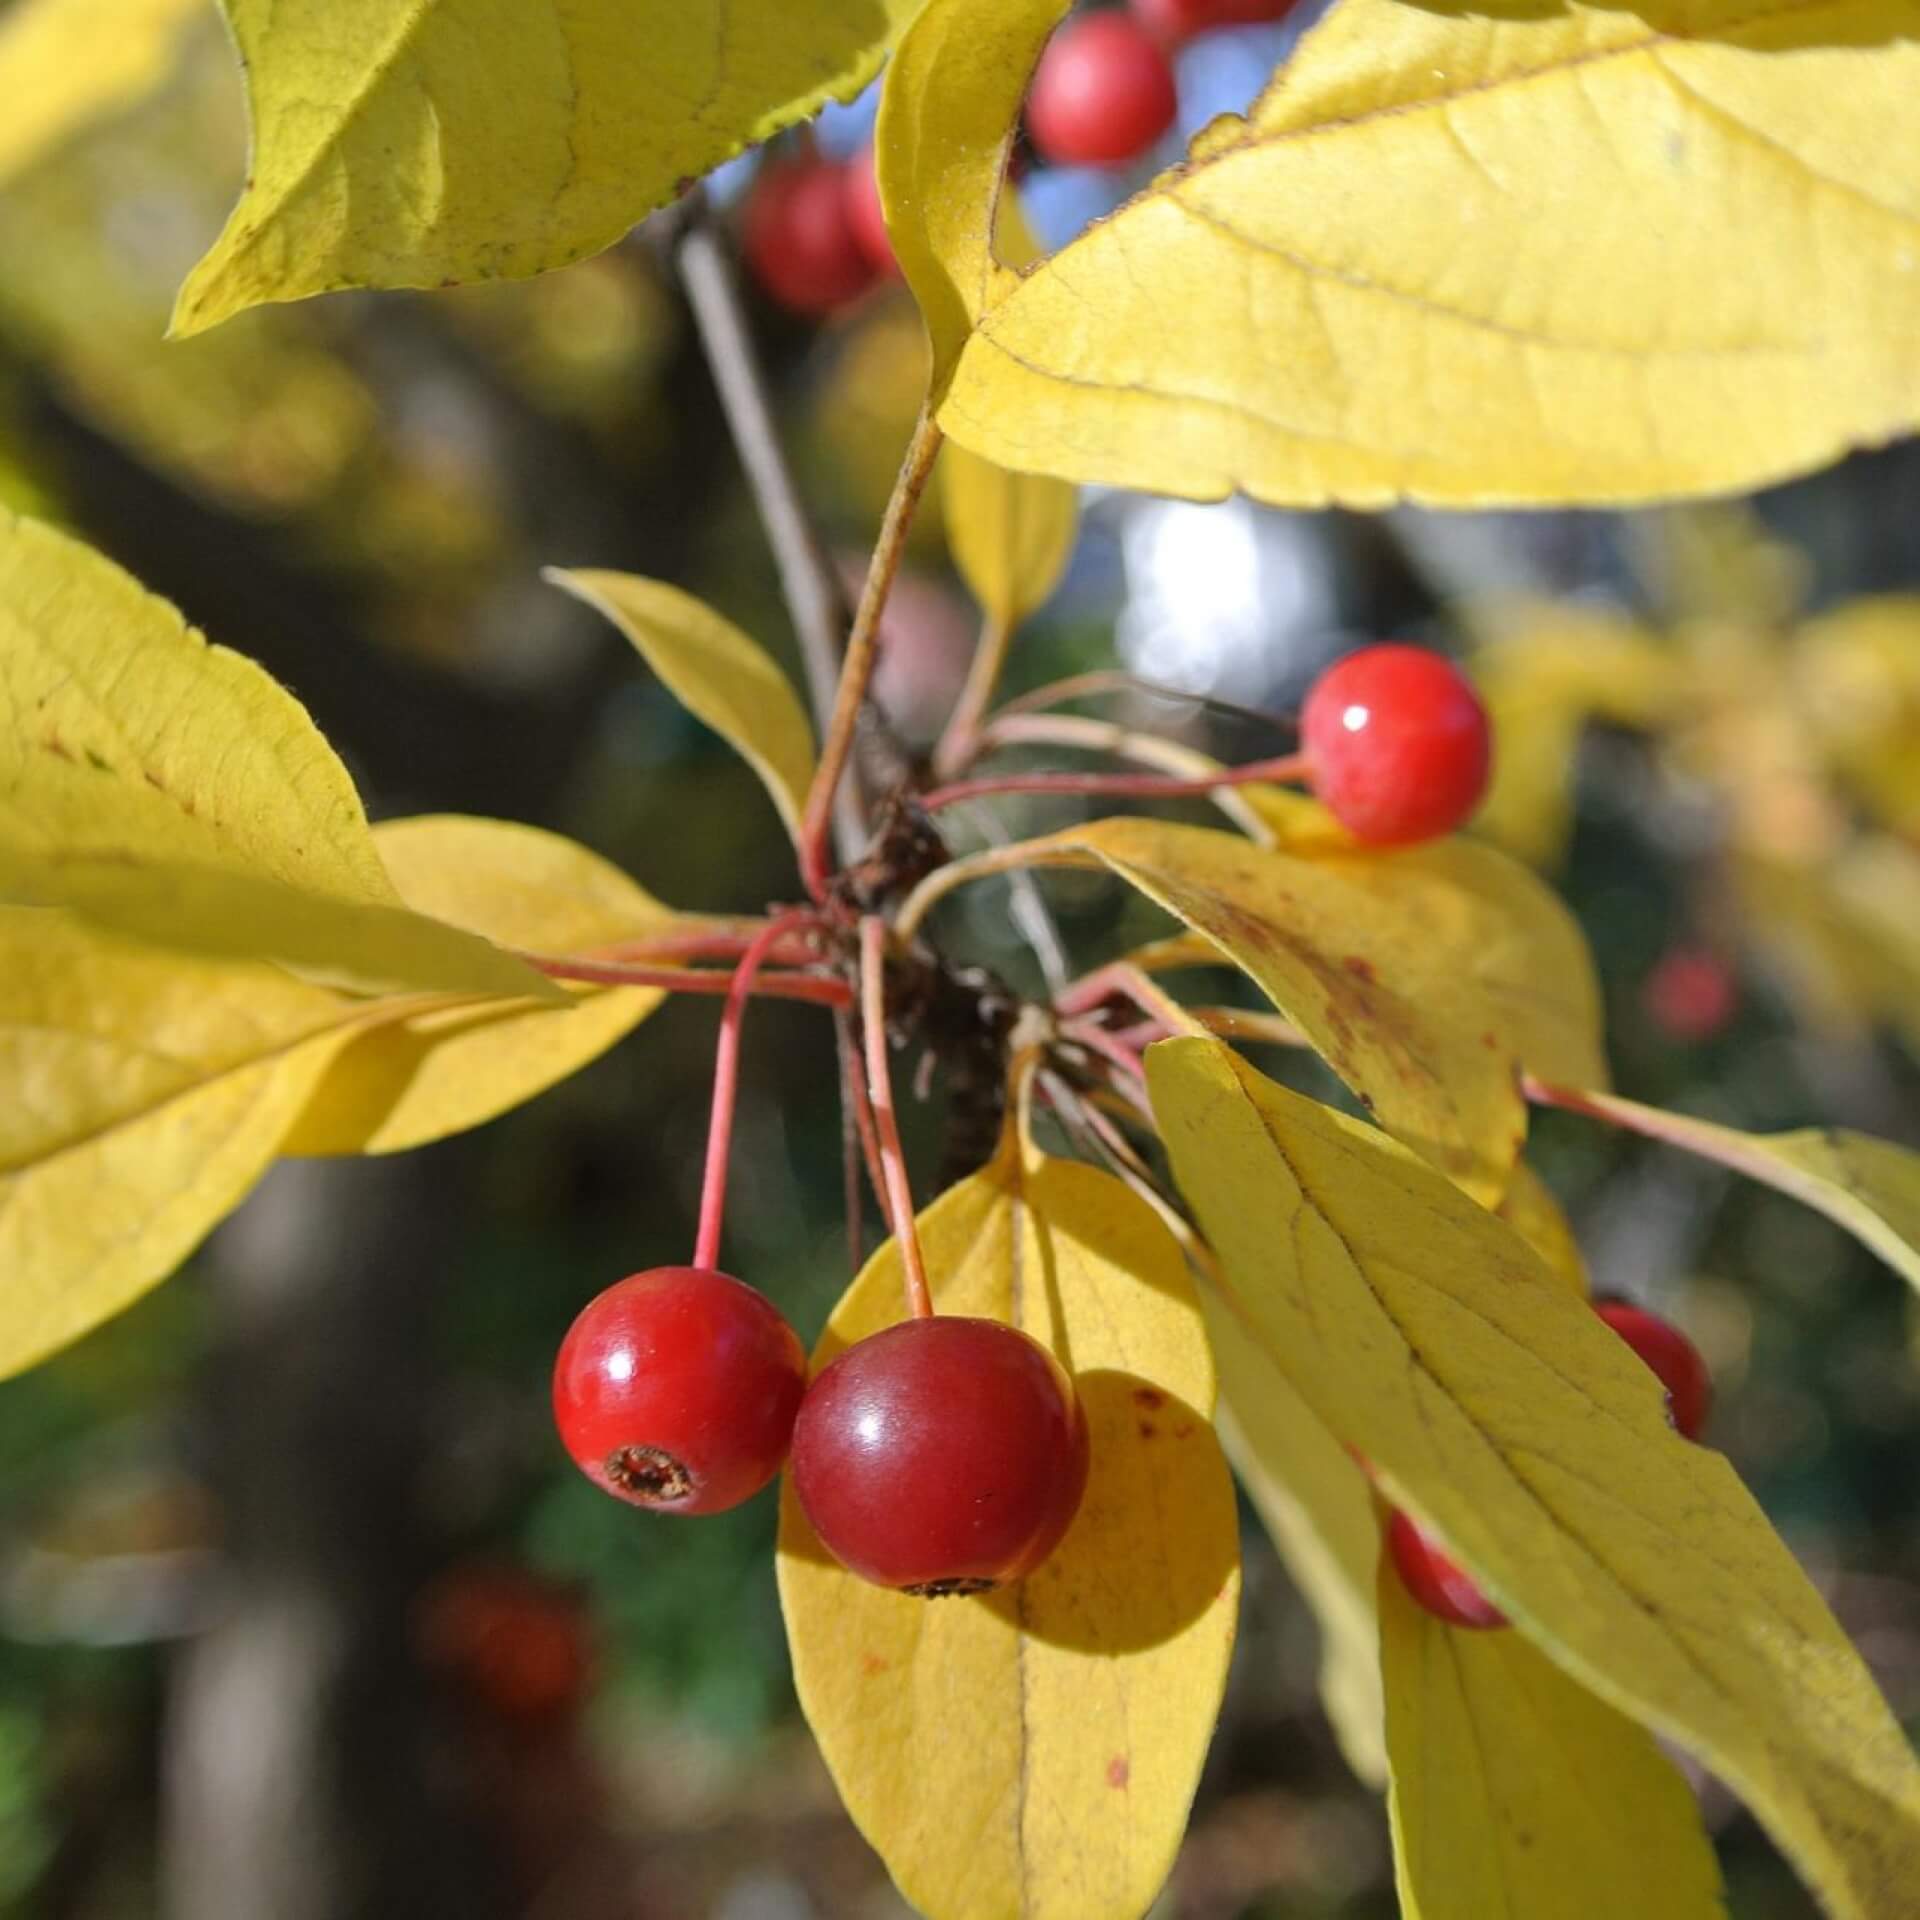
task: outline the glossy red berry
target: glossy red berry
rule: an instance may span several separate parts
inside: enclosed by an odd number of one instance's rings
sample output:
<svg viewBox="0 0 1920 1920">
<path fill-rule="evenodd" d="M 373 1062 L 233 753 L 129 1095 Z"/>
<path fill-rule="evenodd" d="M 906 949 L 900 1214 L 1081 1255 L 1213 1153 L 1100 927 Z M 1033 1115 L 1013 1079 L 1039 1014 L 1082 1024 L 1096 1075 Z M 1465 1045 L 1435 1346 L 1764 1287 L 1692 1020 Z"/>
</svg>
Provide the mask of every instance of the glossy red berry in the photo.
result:
<svg viewBox="0 0 1920 1920">
<path fill-rule="evenodd" d="M 666 1267 L 630 1275 L 596 1297 L 578 1316 L 561 1345 L 552 1382 L 556 1424 L 566 1449 L 583 1472 L 605 1490 L 633 1504 L 676 1514 L 710 1514 L 738 1505 L 767 1484 L 781 1468 L 804 1388 L 807 1359 L 793 1329 L 766 1296 L 725 1274 L 702 1268 Z"/>
<path fill-rule="evenodd" d="M 894 276 L 900 271 L 886 223 L 877 177 L 874 149 L 870 144 L 848 162 L 841 173 L 848 223 L 856 243 L 875 275 Z"/>
<path fill-rule="evenodd" d="M 1165 45 L 1174 46 L 1203 33 L 1221 28 L 1270 23 L 1286 17 L 1298 0 L 1132 0 L 1132 11 Z"/>
<path fill-rule="evenodd" d="M 1433 1537 L 1404 1512 L 1396 1509 L 1390 1513 L 1387 1535 L 1390 1556 L 1409 1593 L 1420 1606 L 1448 1624 L 1468 1629 L 1490 1629 L 1508 1625 L 1507 1619 Z"/>
<path fill-rule="evenodd" d="M 1677 1431 L 1690 1440 L 1698 1439 L 1705 1426 L 1712 1399 L 1711 1375 L 1702 1355 L 1682 1331 L 1659 1316 L 1624 1301 L 1597 1301 L 1596 1312 L 1633 1350 L 1667 1390 L 1669 1417 Z"/>
<path fill-rule="evenodd" d="M 744 209 L 742 236 L 743 253 L 753 273 L 773 298 L 796 313 L 811 316 L 825 315 L 849 302 L 869 285 L 875 274 L 850 221 L 842 168 L 822 160 L 806 159 L 770 165 L 757 176 Z"/>
<path fill-rule="evenodd" d="M 807 1392 L 794 1432 L 792 1467 L 795 1490 L 822 1542 L 846 1567 L 873 1583 L 930 1596 L 979 1592 L 1021 1579 L 1041 1564 L 1064 1536 L 1084 1493 L 1089 1461 L 1084 1417 L 1065 1374 L 1047 1350 L 1019 1330 L 992 1320 L 938 1315 L 902 1322 L 850 1347 L 823 1370 Z"/>
<path fill-rule="evenodd" d="M 1416 842 L 1454 830 L 1471 814 L 1484 793 L 1490 768 L 1490 736 L 1486 712 L 1465 676 L 1442 656 L 1412 645 L 1386 644 L 1360 649 L 1328 667 L 1310 690 L 1301 715 L 1301 741 L 1316 792 L 1341 823 L 1360 840 L 1381 846 Z"/>
<path fill-rule="evenodd" d="M 1692 1043 L 1709 1040 L 1725 1028 L 1737 1010 L 1738 988 L 1726 961 L 1708 948 L 1676 945 L 1659 960 L 1647 977 L 1642 990 L 1642 1003 L 1652 1021 L 1674 1040 Z"/>
<path fill-rule="evenodd" d="M 1173 72 L 1160 44 L 1138 19 L 1127 13 L 1106 11 L 1073 18 L 1054 35 L 1036 67 L 1026 107 L 1027 128 L 1033 144 L 1045 158 L 1067 166 L 1118 166 L 1138 158 L 1173 125 L 1177 104 Z"/>
</svg>

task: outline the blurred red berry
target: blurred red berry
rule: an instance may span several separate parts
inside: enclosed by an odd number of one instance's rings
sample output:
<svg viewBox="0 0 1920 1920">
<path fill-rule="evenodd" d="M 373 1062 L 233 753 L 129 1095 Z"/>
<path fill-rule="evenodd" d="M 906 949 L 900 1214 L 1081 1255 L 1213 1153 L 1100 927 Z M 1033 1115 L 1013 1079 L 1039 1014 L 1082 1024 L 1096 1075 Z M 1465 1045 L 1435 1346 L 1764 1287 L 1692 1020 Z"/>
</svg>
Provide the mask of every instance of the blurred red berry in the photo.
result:
<svg viewBox="0 0 1920 1920">
<path fill-rule="evenodd" d="M 1404 1512 L 1396 1509 L 1390 1514 L 1387 1535 L 1390 1556 L 1409 1593 L 1420 1606 L 1448 1624 L 1468 1629 L 1491 1629 L 1508 1625 L 1507 1619 L 1433 1537 Z"/>
<path fill-rule="evenodd" d="M 472 1562 L 451 1569 L 426 1592 L 420 1615 L 420 1641 L 423 1658 L 455 1678 L 467 1693 L 507 1721 L 523 1724 L 553 1721 L 580 1710 L 589 1695 L 593 1666 L 589 1624 L 583 1602 L 570 1590 L 519 1567 Z"/>
<path fill-rule="evenodd" d="M 1713 1038 L 1729 1024 L 1738 1009 L 1738 987 L 1727 961 L 1710 949 L 1683 945 L 1668 949 L 1649 974 L 1642 987 L 1642 1004 L 1649 1018 L 1671 1039 L 1696 1044 Z"/>
<path fill-rule="evenodd" d="M 1173 47 L 1202 33 L 1221 28 L 1277 22 L 1291 12 L 1298 0 L 1131 0 L 1133 13 L 1165 44 Z"/>
<path fill-rule="evenodd" d="M 1712 1399 L 1711 1375 L 1703 1356 L 1682 1331 L 1661 1317 L 1624 1301 L 1596 1301 L 1596 1313 L 1626 1342 L 1666 1388 L 1670 1420 L 1678 1432 L 1689 1440 L 1697 1440 L 1705 1425 Z"/>
<path fill-rule="evenodd" d="M 749 194 L 743 217 L 742 252 L 754 276 L 775 300 L 796 313 L 816 317 L 830 313 L 858 296 L 874 279 L 874 267 L 863 250 L 849 214 L 848 195 L 841 166 L 816 158 L 775 163 L 761 170 Z"/>
<path fill-rule="evenodd" d="M 877 179 L 874 147 L 870 144 L 848 162 L 842 172 L 847 218 L 856 243 L 876 275 L 884 276 L 897 275 L 900 271 L 888 231 Z"/>
<path fill-rule="evenodd" d="M 1173 123 L 1177 104 L 1173 72 L 1161 45 L 1139 20 L 1127 13 L 1106 11 L 1073 18 L 1054 35 L 1035 70 L 1026 107 L 1027 129 L 1036 149 L 1047 159 L 1067 166 L 1119 166 L 1143 155 Z"/>
<path fill-rule="evenodd" d="M 1361 841 L 1382 845 L 1414 843 L 1452 831 L 1471 814 L 1485 792 L 1491 757 L 1489 721 L 1476 693 L 1461 671 L 1439 654 L 1411 645 L 1383 644 L 1362 648 L 1333 663 L 1311 687 L 1301 715 L 1301 742 L 1316 793 L 1338 820 Z"/>
</svg>

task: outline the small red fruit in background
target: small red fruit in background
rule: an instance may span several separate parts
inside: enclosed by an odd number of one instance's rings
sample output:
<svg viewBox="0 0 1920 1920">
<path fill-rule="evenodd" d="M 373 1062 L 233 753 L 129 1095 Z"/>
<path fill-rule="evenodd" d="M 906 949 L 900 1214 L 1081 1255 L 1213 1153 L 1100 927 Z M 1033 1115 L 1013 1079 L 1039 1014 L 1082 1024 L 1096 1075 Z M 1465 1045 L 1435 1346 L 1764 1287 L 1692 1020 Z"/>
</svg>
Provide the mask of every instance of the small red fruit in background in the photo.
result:
<svg viewBox="0 0 1920 1920">
<path fill-rule="evenodd" d="M 1173 47 L 1210 30 L 1275 22 L 1287 16 L 1298 0 L 1132 0 L 1132 12 L 1165 44 Z"/>
<path fill-rule="evenodd" d="M 1491 763 L 1489 723 L 1477 694 L 1460 670 L 1436 653 L 1410 645 L 1384 644 L 1361 649 L 1332 664 L 1312 685 L 1301 715 L 1301 740 L 1314 788 L 1325 805 L 1358 840 L 1379 845 L 1407 844 L 1446 834 L 1466 821 L 1484 794 Z"/>
<path fill-rule="evenodd" d="M 581 1710 L 589 1695 L 594 1665 L 586 1606 L 567 1588 L 515 1565 L 468 1562 L 448 1570 L 423 1595 L 418 1639 L 424 1659 L 456 1680 L 467 1694 L 506 1721 L 523 1726 L 550 1723 Z"/>
<path fill-rule="evenodd" d="M 930 1596 L 981 1592 L 1022 1578 L 1043 1563 L 1067 1531 L 1084 1493 L 1089 1464 L 1086 1425 L 1069 1380 L 1048 1350 L 1012 1326 L 985 1319 L 942 1315 L 905 1321 L 851 1346 L 822 1371 L 806 1394 L 794 1432 L 792 1466 L 796 1494 L 824 1545 L 851 1571 L 876 1584 Z"/>
<path fill-rule="evenodd" d="M 1391 1559 L 1412 1598 L 1425 1610 L 1449 1624 L 1467 1629 L 1491 1629 L 1508 1625 L 1506 1616 L 1490 1602 L 1469 1575 L 1449 1556 L 1437 1540 L 1407 1514 L 1395 1508 L 1390 1514 L 1386 1536 Z"/>
<path fill-rule="evenodd" d="M 1045 158 L 1067 166 L 1114 166 L 1127 164 L 1146 152 L 1174 122 L 1177 104 L 1174 77 L 1161 45 L 1132 14 L 1108 11 L 1073 18 L 1053 36 L 1036 67 L 1026 107 L 1027 130 L 1034 145 Z"/>
<path fill-rule="evenodd" d="M 900 272 L 888 231 L 878 184 L 874 147 L 870 144 L 846 163 L 842 175 L 848 224 L 859 249 L 876 275 L 893 276 Z"/>
<path fill-rule="evenodd" d="M 749 194 L 743 217 L 742 243 L 744 256 L 755 277 L 774 299 L 796 313 L 817 317 L 834 311 L 864 291 L 874 278 L 874 268 L 862 249 L 849 217 L 848 195 L 840 166 L 810 158 L 770 164 L 759 173 Z"/>
<path fill-rule="evenodd" d="M 1624 1301 L 1597 1301 L 1596 1312 L 1628 1345 L 1661 1382 L 1667 1391 L 1669 1416 L 1676 1430 L 1689 1440 L 1697 1440 L 1705 1425 L 1712 1401 L 1712 1378 L 1703 1356 L 1683 1332 L 1659 1316 Z"/>
<path fill-rule="evenodd" d="M 766 1297 L 732 1277 L 701 1267 L 666 1267 L 630 1275 L 596 1297 L 577 1317 L 560 1348 L 553 1378 L 554 1413 L 561 1439 L 581 1471 L 607 1491 L 632 1504 L 678 1514 L 708 1514 L 741 1504 L 781 1469 L 804 1388 L 807 1361 L 795 1331 Z"/>
<path fill-rule="evenodd" d="M 1690 1043 L 1706 1042 L 1724 1029 L 1738 1010 L 1738 988 L 1731 970 L 1722 956 L 1704 947 L 1679 945 L 1669 949 L 1649 972 L 1642 989 L 1642 1003 L 1649 1017 L 1673 1040 Z"/>
</svg>

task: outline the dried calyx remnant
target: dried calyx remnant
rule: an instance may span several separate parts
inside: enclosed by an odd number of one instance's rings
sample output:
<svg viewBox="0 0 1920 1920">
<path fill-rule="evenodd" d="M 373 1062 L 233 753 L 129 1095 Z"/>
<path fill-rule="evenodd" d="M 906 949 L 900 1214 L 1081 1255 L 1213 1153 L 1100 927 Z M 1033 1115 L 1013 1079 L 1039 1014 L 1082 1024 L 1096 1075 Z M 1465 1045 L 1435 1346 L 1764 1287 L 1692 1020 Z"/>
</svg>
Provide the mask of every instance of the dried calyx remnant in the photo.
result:
<svg viewBox="0 0 1920 1920">
<path fill-rule="evenodd" d="M 620 1448 L 608 1457 L 605 1467 L 607 1477 L 612 1484 L 630 1495 L 654 1504 L 671 1505 L 687 1498 L 692 1491 L 692 1481 L 684 1465 L 672 1455 L 659 1448 L 635 1445 Z"/>
</svg>

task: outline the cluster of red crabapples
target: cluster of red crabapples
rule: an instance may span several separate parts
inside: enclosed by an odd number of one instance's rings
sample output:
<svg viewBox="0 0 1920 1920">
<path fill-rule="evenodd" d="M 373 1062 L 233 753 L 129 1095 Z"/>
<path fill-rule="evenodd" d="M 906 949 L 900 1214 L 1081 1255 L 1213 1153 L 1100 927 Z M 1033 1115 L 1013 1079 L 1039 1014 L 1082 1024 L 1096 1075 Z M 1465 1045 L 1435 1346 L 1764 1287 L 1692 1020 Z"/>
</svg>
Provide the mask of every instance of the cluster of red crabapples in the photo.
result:
<svg viewBox="0 0 1920 1920">
<path fill-rule="evenodd" d="M 1124 168 L 1143 158 L 1174 124 L 1178 103 L 1171 55 L 1179 46 L 1209 31 L 1278 21 L 1296 0 L 1132 0 L 1130 5 L 1077 12 L 1054 34 L 1035 71 L 1027 99 L 1024 128 L 1032 150 L 1041 160 L 1068 167 Z M 841 308 L 898 271 L 885 225 L 870 145 L 845 162 L 814 155 L 776 162 L 761 171 L 746 202 L 742 230 L 742 251 L 757 280 L 777 302 L 797 313 L 818 318 Z"/>
<path fill-rule="evenodd" d="M 1697 1440 L 1706 1422 L 1711 1400 L 1711 1380 L 1704 1359 L 1684 1333 L 1663 1318 L 1624 1301 L 1602 1300 L 1594 1304 L 1599 1317 L 1627 1343 L 1665 1388 L 1669 1421 L 1684 1438 Z M 1508 1620 L 1434 1536 L 1403 1511 L 1390 1510 L 1387 1531 L 1388 1552 L 1407 1590 L 1420 1607 L 1450 1625 L 1474 1630 L 1504 1627 Z"/>
<path fill-rule="evenodd" d="M 879 1585 L 925 1595 L 975 1593 L 1026 1577 L 1060 1544 L 1082 1500 L 1089 1469 L 1087 1428 L 1071 1383 L 1051 1353 L 1024 1333 L 1000 1322 L 934 1313 L 921 1276 L 912 1316 L 846 1347 L 808 1383 L 806 1355 L 792 1327 L 767 1296 L 716 1269 L 740 1021 L 755 967 L 806 914 L 798 910 L 769 919 L 738 962 L 722 1019 L 705 1187 L 694 1264 L 638 1272 L 603 1292 L 580 1313 L 561 1345 L 552 1382 L 556 1424 L 570 1456 L 594 1483 L 634 1505 L 687 1515 L 719 1512 L 753 1497 L 790 1459 L 795 1493 L 823 1543 L 849 1570 Z M 1297 770 L 1360 841 L 1391 845 L 1432 837 L 1457 827 L 1478 803 L 1490 766 L 1487 718 L 1467 681 L 1438 654 L 1385 644 L 1347 655 L 1318 678 L 1303 708 Z M 880 989 L 881 923 L 863 921 L 863 1014 L 873 1106 L 885 1133 L 892 1123 Z M 896 1135 L 891 1142 L 899 1178 L 888 1199 L 911 1283 L 919 1262 Z"/>
</svg>

